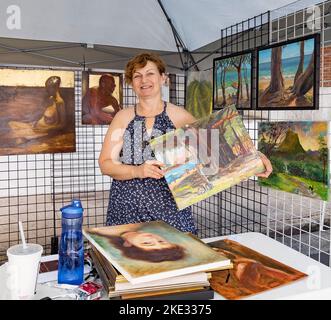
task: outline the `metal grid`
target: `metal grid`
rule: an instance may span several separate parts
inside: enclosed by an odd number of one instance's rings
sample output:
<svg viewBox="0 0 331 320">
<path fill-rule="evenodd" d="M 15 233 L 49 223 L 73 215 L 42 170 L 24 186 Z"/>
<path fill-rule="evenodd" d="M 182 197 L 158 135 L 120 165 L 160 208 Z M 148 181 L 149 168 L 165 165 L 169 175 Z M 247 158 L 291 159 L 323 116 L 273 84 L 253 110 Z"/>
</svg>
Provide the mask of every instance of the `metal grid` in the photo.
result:
<svg viewBox="0 0 331 320">
<path fill-rule="evenodd" d="M 201 202 L 193 206 L 193 209 L 199 230 L 199 236 L 203 238 L 253 231 L 266 233 L 267 227 L 267 191 L 257 185 L 254 177 Z M 267 12 L 246 20 L 222 30 L 221 31 L 221 37 L 218 42 L 219 48 L 213 52 L 214 57 L 221 57 L 247 50 L 252 50 L 259 46 L 265 45 L 269 43 L 269 12 Z M 246 127 L 254 143 L 257 147 L 257 138 L 258 122 L 264 119 L 268 119 L 269 114 L 267 111 L 253 110 L 239 110 L 242 116 Z M 255 90 L 256 68 L 254 63 L 252 67 L 253 73 L 252 89 L 253 97 L 253 103 L 255 103 Z"/>
<path fill-rule="evenodd" d="M 280 191 L 269 189 L 268 206 L 268 235 L 273 238 L 331 267 L 330 252 L 330 202 L 322 201 Z M 314 6 L 306 7 L 306 1 L 298 1 L 289 6 L 284 7 L 271 13 L 270 38 L 272 43 L 284 41 L 318 32 L 321 36 L 320 65 L 320 106 L 318 111 L 270 111 L 270 121 L 286 121 L 290 120 L 297 121 L 322 121 L 329 120 L 331 115 L 331 91 L 328 74 L 331 66 L 329 62 L 331 56 L 328 49 L 331 41 L 331 1 L 325 1 Z M 330 127 L 328 137 L 330 142 Z"/>
</svg>

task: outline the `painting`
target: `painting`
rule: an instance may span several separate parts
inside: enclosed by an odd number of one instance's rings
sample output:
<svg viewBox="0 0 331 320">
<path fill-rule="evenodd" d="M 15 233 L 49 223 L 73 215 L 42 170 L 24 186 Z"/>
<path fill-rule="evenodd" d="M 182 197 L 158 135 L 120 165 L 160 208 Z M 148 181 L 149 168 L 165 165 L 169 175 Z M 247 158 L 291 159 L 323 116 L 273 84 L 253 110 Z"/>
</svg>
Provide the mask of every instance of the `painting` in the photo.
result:
<svg viewBox="0 0 331 320">
<path fill-rule="evenodd" d="M 265 171 L 262 161 L 245 127 L 237 109 L 233 106 L 229 106 L 182 128 L 177 129 L 151 140 L 150 144 L 157 160 L 161 161 L 165 165 L 163 169 L 167 183 L 177 205 L 180 210 L 207 198 L 242 181 L 254 175 Z"/>
<path fill-rule="evenodd" d="M 252 106 L 252 64 L 253 54 L 249 50 L 238 54 L 217 58 L 213 60 L 213 64 L 214 84 L 213 89 L 214 105 L 214 109 L 219 109 L 234 104 L 237 109 L 250 109 Z"/>
<path fill-rule="evenodd" d="M 162 221 L 152 221 L 139 223 L 83 229 L 83 234 L 100 253 L 104 255 L 113 266 L 129 281 L 133 284 L 162 279 L 175 276 L 221 267 L 231 266 L 231 261 L 213 250 L 199 240 L 197 240 L 169 225 Z"/>
<path fill-rule="evenodd" d="M 84 71 L 82 77 L 82 124 L 91 125 L 109 125 L 118 111 L 122 109 L 123 101 L 123 87 L 122 74 L 118 73 Z"/>
<path fill-rule="evenodd" d="M 2 68 L 0 74 L 0 155 L 37 154 L 35 153 L 54 153 L 75 152 L 75 106 L 74 83 L 74 71 L 52 70 L 38 70 Z"/>
<path fill-rule="evenodd" d="M 209 242 L 208 245 L 221 254 L 229 258 L 233 263 L 233 268 L 228 270 L 213 271 L 210 283 L 212 289 L 227 299 L 237 300 L 275 288 L 284 285 L 291 283 L 307 276 L 307 274 L 288 266 L 230 239 L 226 239 L 213 242 Z"/>
<path fill-rule="evenodd" d="M 299 110 L 318 109 L 319 75 L 319 55 L 320 45 L 319 34 L 314 35 L 274 45 L 258 50 L 257 59 L 257 64 L 258 68 L 257 77 L 258 82 L 257 87 L 257 108 L 269 110 Z"/>
<path fill-rule="evenodd" d="M 211 68 L 210 70 L 200 71 L 192 71 L 188 72 L 187 78 L 186 91 L 186 101 L 185 108 L 197 119 L 210 115 L 212 111 L 213 97 L 213 71 Z"/>
<path fill-rule="evenodd" d="M 259 179 L 259 184 L 265 186 L 301 195 L 326 201 L 329 199 L 329 166 L 328 143 L 328 122 L 297 121 L 299 122 L 260 122 L 258 130 L 259 134 L 258 143 L 258 149 L 270 159 L 273 167 L 273 173 L 266 179 Z"/>
</svg>

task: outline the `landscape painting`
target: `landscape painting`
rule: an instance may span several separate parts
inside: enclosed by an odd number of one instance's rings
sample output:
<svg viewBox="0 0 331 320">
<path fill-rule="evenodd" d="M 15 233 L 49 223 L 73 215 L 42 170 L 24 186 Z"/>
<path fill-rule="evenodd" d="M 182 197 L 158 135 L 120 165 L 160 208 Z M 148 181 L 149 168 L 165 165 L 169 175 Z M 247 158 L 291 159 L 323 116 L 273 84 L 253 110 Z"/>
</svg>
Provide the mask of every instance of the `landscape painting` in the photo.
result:
<svg viewBox="0 0 331 320">
<path fill-rule="evenodd" d="M 318 109 L 319 73 L 319 35 L 314 35 L 271 46 L 258 51 L 258 63 L 257 108 L 273 110 L 303 109 Z"/>
<path fill-rule="evenodd" d="M 270 159 L 273 167 L 273 173 L 266 179 L 259 179 L 259 184 L 265 186 L 301 195 L 326 201 L 329 199 L 329 165 L 328 142 L 328 122 L 322 122 L 302 121 L 300 122 L 263 122 L 259 123 L 259 128 L 258 149 Z"/>
<path fill-rule="evenodd" d="M 252 106 L 252 52 L 243 52 L 244 53 L 214 59 L 213 63 L 214 83 L 213 89 L 214 101 L 214 109 L 219 109 L 231 105 L 235 105 L 237 109 L 250 109 Z"/>
<path fill-rule="evenodd" d="M 54 153 L 75 152 L 75 106 L 74 83 L 74 71 L 52 70 L 36 70 L 4 68 L 0 70 L 0 155 L 32 154 L 39 153 Z"/>
<path fill-rule="evenodd" d="M 234 106 L 229 106 L 182 128 L 175 130 L 151 140 L 150 144 L 157 160 L 165 164 L 164 171 L 166 180 L 179 210 L 205 199 L 254 175 L 265 171 L 262 161 L 247 131 L 237 110 Z"/>
<path fill-rule="evenodd" d="M 307 274 L 288 266 L 232 240 L 226 239 L 208 243 L 208 245 L 221 254 L 231 259 L 234 268 L 227 270 L 213 271 L 210 283 L 213 290 L 217 292 L 226 299 L 237 300 L 275 288 L 284 285 L 291 283 L 307 276 Z"/>
<path fill-rule="evenodd" d="M 226 267 L 231 265 L 230 260 L 219 254 L 200 241 L 162 221 L 145 222 L 104 227 L 88 228 L 83 230 L 83 234 L 100 253 L 104 255 L 113 266 L 129 281 L 135 284 L 155 280 L 216 268 Z"/>
<path fill-rule="evenodd" d="M 123 87 L 122 74 L 119 73 L 84 71 L 82 77 L 82 124 L 99 125 L 109 125 L 118 111 L 122 109 L 123 99 Z"/>
<path fill-rule="evenodd" d="M 185 108 L 197 119 L 210 115 L 212 111 L 213 97 L 213 69 L 203 71 L 192 71 L 188 72 L 186 90 L 186 101 Z"/>
</svg>

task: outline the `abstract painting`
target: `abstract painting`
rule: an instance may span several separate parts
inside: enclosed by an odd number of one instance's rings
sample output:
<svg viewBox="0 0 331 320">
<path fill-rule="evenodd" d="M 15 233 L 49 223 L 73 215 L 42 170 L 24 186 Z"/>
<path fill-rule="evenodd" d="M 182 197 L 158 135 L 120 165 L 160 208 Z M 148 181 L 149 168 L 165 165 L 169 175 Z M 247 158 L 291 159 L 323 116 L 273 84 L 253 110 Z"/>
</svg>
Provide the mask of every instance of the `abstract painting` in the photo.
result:
<svg viewBox="0 0 331 320">
<path fill-rule="evenodd" d="M 197 119 L 210 115 L 212 111 L 213 97 L 213 72 L 211 69 L 204 71 L 194 71 L 188 72 L 186 88 L 186 103 L 185 108 Z"/>
<path fill-rule="evenodd" d="M 102 227 L 90 228 L 82 230 L 84 235 L 98 251 L 106 257 L 109 261 L 126 279 L 134 284 L 176 276 L 231 265 L 230 260 L 217 253 L 199 240 L 197 240 L 169 225 L 162 221 L 153 221 L 148 222 Z"/>
<path fill-rule="evenodd" d="M 82 124 L 99 125 L 109 125 L 118 111 L 122 109 L 123 91 L 123 87 L 122 74 L 118 73 L 84 71 L 82 78 Z"/>
<path fill-rule="evenodd" d="M 318 34 L 315 35 L 289 41 L 258 50 L 257 59 L 258 73 L 257 78 L 258 82 L 257 87 L 257 108 L 262 109 L 273 110 L 318 109 L 319 73 L 319 55 L 320 43 Z"/>
<path fill-rule="evenodd" d="M 227 299 L 241 299 L 279 286 L 288 284 L 292 282 L 306 277 L 308 275 L 251 249 L 233 240 L 226 239 L 213 242 L 209 242 L 208 245 L 221 254 L 232 260 L 233 268 L 228 270 L 214 271 L 210 282 L 212 289 Z"/>
<path fill-rule="evenodd" d="M 214 83 L 213 89 L 214 103 L 214 109 L 219 109 L 234 104 L 237 109 L 250 109 L 252 106 L 252 52 L 241 52 L 243 53 L 223 57 L 214 59 L 213 63 Z"/>
<path fill-rule="evenodd" d="M 238 112 L 234 106 L 229 106 L 225 108 L 184 127 L 168 133 L 151 140 L 150 144 L 157 160 L 161 161 L 164 165 L 165 178 L 179 210 L 182 209 L 207 198 L 244 180 L 254 175 L 265 171 L 262 161 L 246 129 Z"/>
<path fill-rule="evenodd" d="M 74 71 L 52 70 L 45 70 L 11 69 L 0 69 L 0 155 L 47 153 L 75 152 L 75 107 L 74 84 Z"/>
<path fill-rule="evenodd" d="M 258 149 L 270 159 L 273 167 L 273 172 L 267 179 L 263 178 L 259 178 L 259 184 L 265 186 L 305 196 L 319 199 L 327 201 L 329 197 L 329 166 L 328 143 L 328 122 L 297 121 L 299 122 L 259 122 L 259 130 Z"/>
</svg>

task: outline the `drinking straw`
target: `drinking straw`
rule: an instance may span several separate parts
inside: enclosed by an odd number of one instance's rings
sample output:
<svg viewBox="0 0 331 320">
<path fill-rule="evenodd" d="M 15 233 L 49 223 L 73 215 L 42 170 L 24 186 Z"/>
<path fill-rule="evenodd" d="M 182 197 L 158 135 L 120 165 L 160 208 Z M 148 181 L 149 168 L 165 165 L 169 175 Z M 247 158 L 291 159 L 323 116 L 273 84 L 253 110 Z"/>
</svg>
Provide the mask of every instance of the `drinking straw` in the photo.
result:
<svg viewBox="0 0 331 320">
<path fill-rule="evenodd" d="M 23 226 L 21 221 L 19 221 L 19 229 L 21 237 L 21 238 L 23 245 L 23 249 L 26 249 L 27 247 L 25 238 L 24 233 Z"/>
</svg>

